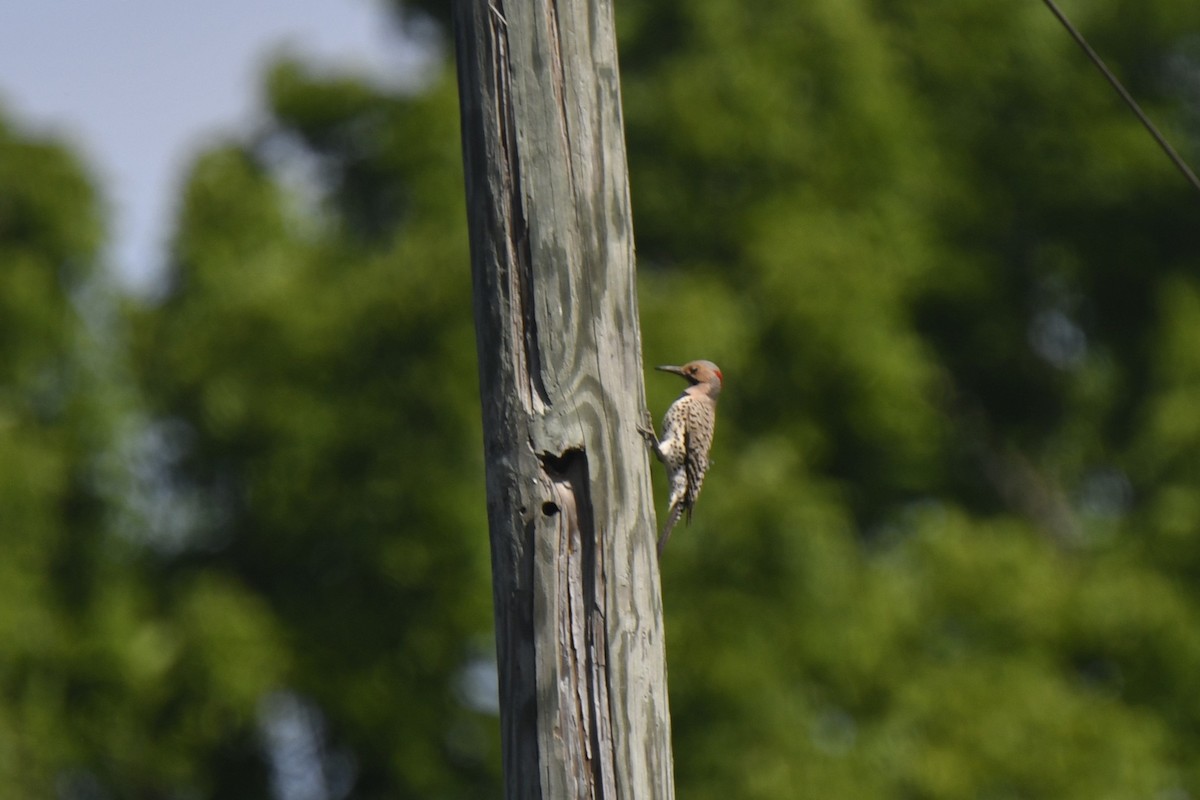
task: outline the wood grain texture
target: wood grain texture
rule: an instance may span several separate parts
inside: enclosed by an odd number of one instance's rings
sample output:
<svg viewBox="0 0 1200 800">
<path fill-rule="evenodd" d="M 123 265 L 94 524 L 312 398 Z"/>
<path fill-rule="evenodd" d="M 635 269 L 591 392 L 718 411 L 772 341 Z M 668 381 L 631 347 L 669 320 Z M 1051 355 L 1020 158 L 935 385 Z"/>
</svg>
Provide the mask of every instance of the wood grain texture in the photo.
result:
<svg viewBox="0 0 1200 800">
<path fill-rule="evenodd" d="M 508 798 L 672 798 L 673 790 L 662 613 L 648 460 L 637 429 L 645 408 L 633 247 L 611 0 L 455 0 L 455 27 L 486 456 L 506 787 Z"/>
</svg>

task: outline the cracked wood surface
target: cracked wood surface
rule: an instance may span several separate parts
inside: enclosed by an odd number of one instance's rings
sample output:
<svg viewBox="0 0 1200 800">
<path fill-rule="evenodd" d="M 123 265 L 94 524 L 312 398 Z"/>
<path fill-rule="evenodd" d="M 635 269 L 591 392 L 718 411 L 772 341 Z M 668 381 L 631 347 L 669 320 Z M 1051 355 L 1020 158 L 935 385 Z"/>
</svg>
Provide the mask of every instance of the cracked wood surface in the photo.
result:
<svg viewBox="0 0 1200 800">
<path fill-rule="evenodd" d="M 483 416 L 501 701 L 502 746 L 508 798 L 673 798 L 662 613 L 648 460 L 637 431 L 645 406 L 628 190 L 611 0 L 455 0 L 455 27 Z"/>
</svg>

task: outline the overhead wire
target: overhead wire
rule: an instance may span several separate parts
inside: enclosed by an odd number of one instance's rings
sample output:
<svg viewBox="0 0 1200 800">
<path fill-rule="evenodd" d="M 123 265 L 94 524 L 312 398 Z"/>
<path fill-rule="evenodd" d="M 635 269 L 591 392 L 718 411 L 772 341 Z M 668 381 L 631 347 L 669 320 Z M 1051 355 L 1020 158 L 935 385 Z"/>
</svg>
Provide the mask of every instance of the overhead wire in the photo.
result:
<svg viewBox="0 0 1200 800">
<path fill-rule="evenodd" d="M 1103 60 L 1095 51 L 1080 32 L 1052 0 L 1043 0 L 1044 3 L 1070 34 L 1138 118 L 1147 130 L 1178 169 L 1198 192 L 1200 192 L 1200 180 L 1182 157 L 1176 151 L 1144 112 L 1136 101 L 1107 66 Z"/>
</svg>

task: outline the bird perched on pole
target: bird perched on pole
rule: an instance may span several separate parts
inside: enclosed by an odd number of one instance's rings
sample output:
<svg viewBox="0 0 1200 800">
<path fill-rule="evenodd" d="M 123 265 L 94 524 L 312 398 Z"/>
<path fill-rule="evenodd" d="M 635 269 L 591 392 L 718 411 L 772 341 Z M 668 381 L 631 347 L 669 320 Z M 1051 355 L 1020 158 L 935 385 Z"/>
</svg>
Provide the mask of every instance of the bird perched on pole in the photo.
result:
<svg viewBox="0 0 1200 800">
<path fill-rule="evenodd" d="M 661 437 L 655 436 L 652 427 L 639 429 L 649 446 L 666 468 L 670 484 L 670 505 L 668 518 L 658 542 L 658 552 L 661 557 L 672 530 L 685 513 L 688 523 L 709 465 L 708 454 L 713 440 L 717 400 L 722 388 L 723 375 L 715 363 L 705 360 L 695 360 L 680 366 L 660 366 L 655 369 L 681 375 L 690 385 L 669 408 L 664 417 Z"/>
</svg>

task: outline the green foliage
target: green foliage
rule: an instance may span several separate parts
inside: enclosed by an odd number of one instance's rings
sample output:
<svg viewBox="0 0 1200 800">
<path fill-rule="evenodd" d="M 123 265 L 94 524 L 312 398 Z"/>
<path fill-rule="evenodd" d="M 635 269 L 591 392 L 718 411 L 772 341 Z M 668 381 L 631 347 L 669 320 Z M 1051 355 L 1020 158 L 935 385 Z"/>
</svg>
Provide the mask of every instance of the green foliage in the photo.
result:
<svg viewBox="0 0 1200 800">
<path fill-rule="evenodd" d="M 712 473 L 693 528 L 674 542 L 664 567 L 678 787 L 688 797 L 1121 797 L 1196 791 L 1193 700 L 1185 675 L 1195 673 L 1196 597 L 1183 581 L 1195 574 L 1199 524 L 1188 396 L 1196 325 L 1192 221 L 1195 198 L 1043 8 L 962 3 L 882 4 L 832 2 L 758 8 L 714 0 L 701 4 L 652 3 L 622 18 L 623 77 L 642 280 L 642 318 L 649 361 L 711 356 L 728 377 Z M 1187 44 L 1178 31 L 1125 29 L 1121 50 L 1138 70 L 1166 74 Z M 1177 88 L 1143 80 L 1141 96 L 1161 119 Z M 1088 23 L 1109 32 L 1125 8 L 1092 8 Z M 651 405 L 660 409 L 678 387 L 650 378 Z"/>
<path fill-rule="evenodd" d="M 939 799 L 1188 797 L 1200 794 L 1200 592 L 1200 423 L 1200 287 L 1190 191 L 1042 6 L 940 0 L 908 5 L 871 0 L 654 0 L 617 9 L 647 362 L 713 358 L 727 376 L 712 470 L 692 526 L 674 536 L 663 566 L 678 796 L 693 798 L 825 797 Z M 63 148 L 0 126 L 0 652 L 0 783 L 6 795 L 36 797 L 280 797 L 287 724 L 310 738 L 303 775 L 328 797 L 479 797 L 499 794 L 498 732 L 477 667 L 492 653 L 482 461 L 455 89 L 448 71 L 408 96 L 288 59 L 265 76 L 268 120 L 258 133 L 197 155 L 182 194 L 165 296 L 86 323 L 100 228 L 87 178 Z M 1185 153 L 1194 151 L 1197 5 L 1106 0 L 1070 11 Z M 647 376 L 651 408 L 660 413 L 681 387 L 658 373 Z M 413 3 L 446 24 L 445 3 Z"/>
<path fill-rule="evenodd" d="M 184 426 L 192 446 L 177 468 L 184 483 L 197 489 L 218 520 L 195 536 L 221 536 L 220 554 L 169 568 L 233 574 L 264 600 L 290 646 L 285 688 L 313 699 L 327 719 L 331 736 L 354 752 L 360 796 L 453 796 L 496 779 L 494 720 L 467 709 L 456 699 L 460 673 L 486 639 L 490 621 L 484 510 L 477 480 L 482 471 L 469 289 L 453 92 L 448 84 L 421 98 L 389 98 L 363 84 L 309 73 L 297 64 L 281 64 L 268 82 L 277 122 L 255 146 L 222 148 L 202 156 L 191 173 L 175 245 L 177 290 L 159 307 L 142 313 L 136 330 L 152 413 Z M 324 183 L 289 191 L 280 180 L 280 141 L 291 140 L 283 158 L 318 159 Z"/>
<path fill-rule="evenodd" d="M 123 796 L 143 796 L 171 785 L 213 789 L 219 771 L 197 770 L 196 752 L 229 746 L 232 730 L 253 738 L 252 720 L 236 721 L 274 681 L 276 657 L 271 623 L 241 588 L 205 577 L 183 580 L 161 595 L 138 566 L 139 555 L 109 527 L 118 502 L 109 485 L 105 452 L 116 445 L 121 403 L 106 372 L 117 369 L 102 339 L 112 333 L 99 327 L 107 295 L 93 268 L 100 224 L 87 175 L 60 144 L 35 139 L 4 122 L 0 124 L 0 242 L 3 364 L 0 376 L 0 537 L 5 555 L 0 572 L 0 687 L 0 784 L 5 794 L 24 797 L 83 796 L 95 786 L 121 787 Z M 249 672 L 231 668 L 238 663 L 253 667 Z"/>
</svg>

